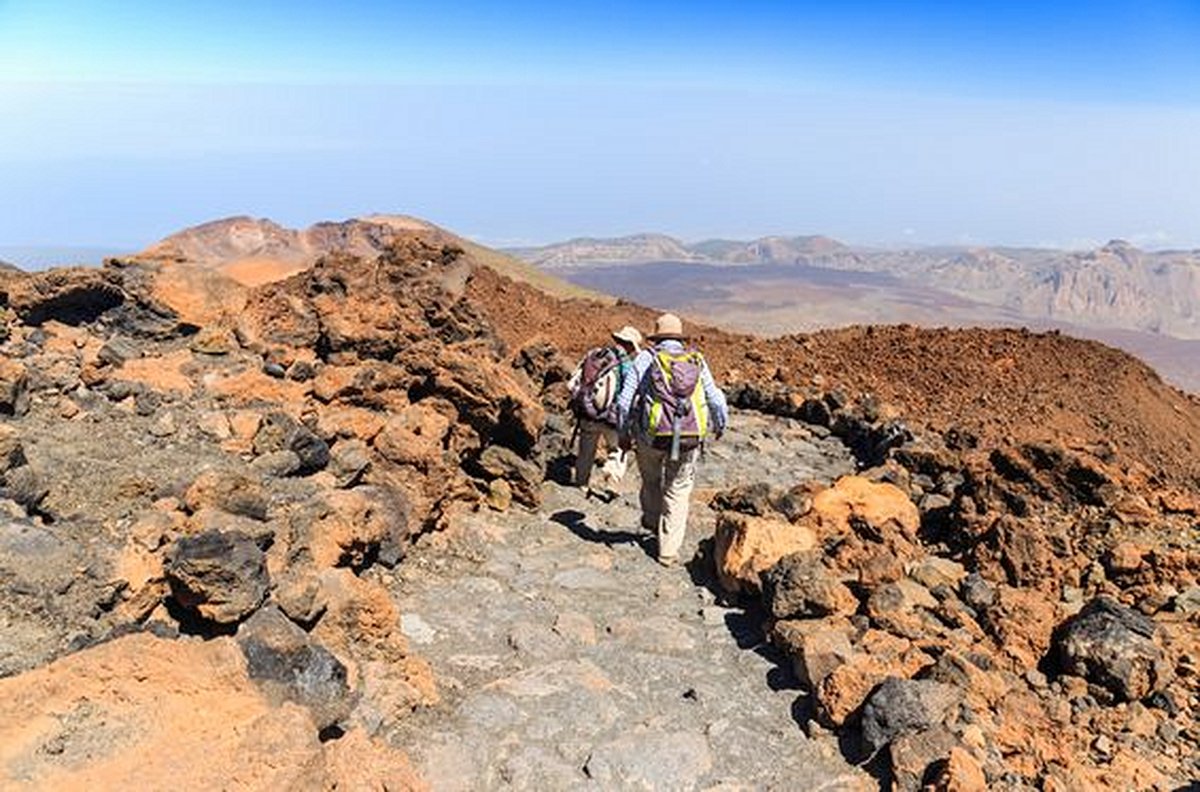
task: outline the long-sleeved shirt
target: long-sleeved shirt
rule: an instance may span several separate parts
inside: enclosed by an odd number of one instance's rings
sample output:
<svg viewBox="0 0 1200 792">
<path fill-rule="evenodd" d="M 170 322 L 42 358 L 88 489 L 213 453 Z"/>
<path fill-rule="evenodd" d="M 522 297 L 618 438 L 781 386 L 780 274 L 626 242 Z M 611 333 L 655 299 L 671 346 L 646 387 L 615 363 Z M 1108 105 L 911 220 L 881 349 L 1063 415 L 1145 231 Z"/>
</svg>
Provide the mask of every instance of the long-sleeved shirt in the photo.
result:
<svg viewBox="0 0 1200 792">
<path fill-rule="evenodd" d="M 634 408 L 642 399 L 650 385 L 649 369 L 654 363 L 654 354 L 660 350 L 683 354 L 687 350 L 680 341 L 669 339 L 659 342 L 652 350 L 642 349 L 633 360 L 631 373 L 624 378 L 617 405 L 618 426 L 624 433 L 633 436 L 645 433 L 646 427 L 631 425 L 631 421 L 638 417 Z M 724 392 L 716 385 L 706 360 L 701 367 L 700 379 L 707 403 L 713 433 L 721 433 L 727 424 L 727 406 Z"/>
</svg>

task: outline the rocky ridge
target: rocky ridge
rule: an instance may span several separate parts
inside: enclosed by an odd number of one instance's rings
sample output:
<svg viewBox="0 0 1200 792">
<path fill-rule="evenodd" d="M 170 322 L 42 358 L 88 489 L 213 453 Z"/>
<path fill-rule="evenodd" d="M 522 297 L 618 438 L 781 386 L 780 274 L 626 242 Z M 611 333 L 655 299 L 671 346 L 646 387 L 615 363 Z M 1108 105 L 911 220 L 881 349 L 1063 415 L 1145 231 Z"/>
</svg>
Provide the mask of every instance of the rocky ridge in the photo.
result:
<svg viewBox="0 0 1200 792">
<path fill-rule="evenodd" d="M 125 684 L 140 679 L 171 702 L 229 700 L 212 721 L 237 725 L 204 758 L 240 786 L 420 785 L 398 747 L 408 745 L 427 774 L 435 767 L 406 723 L 452 724 L 462 693 L 409 649 L 420 622 L 402 622 L 400 603 L 413 602 L 432 624 L 431 601 L 402 582 L 468 538 L 487 564 L 489 532 L 532 519 L 549 545 L 575 533 L 562 511 L 594 512 L 603 533 L 626 526 L 631 501 L 604 508 L 546 481 L 565 461 L 570 432 L 561 415 L 568 362 L 615 323 L 649 324 L 649 309 L 557 299 L 422 231 L 399 231 L 376 256 L 329 253 L 286 279 L 222 291 L 223 280 L 185 262 L 116 261 L 103 269 L 2 275 L 5 332 L 0 363 L 0 491 L 5 511 L 0 549 L 3 631 L 0 711 L 8 715 L 0 767 L 15 784 L 117 783 L 181 736 L 145 728 L 143 696 Z M 1010 332 L 862 328 L 769 341 L 700 329 L 706 352 L 737 406 L 838 440 L 857 457 L 858 477 L 773 464 L 757 475 L 756 455 L 787 454 L 787 442 L 772 430 L 745 441 L 737 488 L 696 493 L 711 504 L 690 574 L 771 637 L 809 737 L 905 787 L 941 777 L 948 788 L 1110 785 L 1164 789 L 1195 776 L 1197 443 L 1200 407 L 1124 354 L 1060 336 Z M 617 784 L 637 773 L 617 740 L 582 779 Z M 540 634 L 519 634 L 504 668 L 520 675 Z M 50 694 L 51 679 L 73 679 L 93 705 Z M 647 581 L 628 560 L 614 559 L 626 588 Z M 535 589 L 551 600 L 570 587 L 550 576 Z M 681 735 L 674 756 L 700 757 L 694 736 Z M 677 630 L 696 641 L 694 627 L 660 624 L 663 642 Z M 1037 730 L 1063 732 L 1061 745 L 1039 742 Z M 680 777 L 717 779 L 682 763 Z M 563 664 L 532 675 L 549 685 Z"/>
</svg>

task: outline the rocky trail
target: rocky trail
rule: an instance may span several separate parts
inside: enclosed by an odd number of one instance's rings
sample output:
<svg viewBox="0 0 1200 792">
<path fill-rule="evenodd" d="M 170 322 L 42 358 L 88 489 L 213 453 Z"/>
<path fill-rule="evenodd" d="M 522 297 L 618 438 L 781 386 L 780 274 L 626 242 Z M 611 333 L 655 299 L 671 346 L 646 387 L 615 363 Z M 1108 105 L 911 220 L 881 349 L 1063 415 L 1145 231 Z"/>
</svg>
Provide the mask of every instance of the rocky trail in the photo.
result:
<svg viewBox="0 0 1200 792">
<path fill-rule="evenodd" d="M 650 323 L 649 308 L 554 297 L 436 235 L 354 220 L 328 229 L 367 246 L 337 244 L 287 279 L 246 285 L 188 255 L 111 262 L 103 268 L 0 274 L 0 787 L 195 789 L 634 789 L 1179 790 L 1200 777 L 1200 494 L 1196 469 L 1200 402 L 1167 388 L 1140 363 L 1110 349 L 1048 333 L 861 328 L 768 341 L 703 329 L 699 339 L 736 412 L 731 432 L 708 450 L 695 491 L 684 567 L 660 568 L 638 526 L 636 471 L 609 502 L 564 485 L 570 428 L 563 419 L 570 365 L 603 327 Z"/>
<path fill-rule="evenodd" d="M 639 529 L 636 470 L 627 475 L 618 498 L 606 504 L 575 487 L 545 483 L 542 506 L 533 512 L 479 513 L 451 545 L 415 553 L 397 572 L 395 587 L 407 639 L 430 663 L 442 686 L 443 703 L 403 722 L 398 738 L 435 789 L 857 789 L 869 784 L 869 777 L 842 759 L 834 739 L 808 739 L 793 716 L 804 704 L 787 662 L 765 642 L 759 620 L 720 602 L 701 543 L 713 535 L 715 514 L 705 503 L 713 488 L 771 479 L 784 486 L 812 477 L 826 482 L 853 470 L 853 460 L 838 440 L 818 437 L 799 422 L 739 412 L 725 438 L 710 449 L 700 472 L 683 558 L 698 558 L 686 568 L 663 569 L 654 562 L 648 537 Z"/>
</svg>

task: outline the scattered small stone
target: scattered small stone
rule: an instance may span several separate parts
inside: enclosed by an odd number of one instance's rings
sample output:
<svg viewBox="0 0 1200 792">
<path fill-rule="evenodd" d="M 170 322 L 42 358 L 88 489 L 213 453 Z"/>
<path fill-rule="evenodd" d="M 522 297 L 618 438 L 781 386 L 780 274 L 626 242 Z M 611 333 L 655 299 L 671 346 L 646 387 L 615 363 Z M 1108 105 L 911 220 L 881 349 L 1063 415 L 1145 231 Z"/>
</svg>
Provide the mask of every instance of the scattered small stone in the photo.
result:
<svg viewBox="0 0 1200 792">
<path fill-rule="evenodd" d="M 291 450 L 285 449 L 264 454 L 256 458 L 251 462 L 250 467 L 255 474 L 270 478 L 281 478 L 289 476 L 299 471 L 302 466 L 299 456 Z"/>
<path fill-rule="evenodd" d="M 312 379 L 316 376 L 316 368 L 311 362 L 303 360 L 296 360 L 287 370 L 287 375 L 288 379 L 299 382 L 306 382 Z"/>
<path fill-rule="evenodd" d="M 160 415 L 152 422 L 148 428 L 149 433 L 154 436 L 160 438 L 167 437 L 176 433 L 177 429 L 176 423 L 173 414 L 166 412 Z"/>
<path fill-rule="evenodd" d="M 0 415 L 20 416 L 28 412 L 30 402 L 29 397 L 29 378 L 25 367 L 21 362 L 5 357 L 0 357 Z"/>
<path fill-rule="evenodd" d="M 963 579 L 960 589 L 960 593 L 964 603 L 977 610 L 983 610 L 994 604 L 996 599 L 995 589 L 977 572 L 972 572 Z"/>
<path fill-rule="evenodd" d="M 235 351 L 239 348 L 235 334 L 230 328 L 217 325 L 211 325 L 201 329 L 191 340 L 189 347 L 192 351 L 201 354 L 213 356 L 227 355 Z"/>
<path fill-rule="evenodd" d="M 494 479 L 488 483 L 487 503 L 489 507 L 497 511 L 503 512 L 508 510 L 511 506 L 513 495 L 511 486 L 506 479 Z"/>
<path fill-rule="evenodd" d="M 931 590 L 941 585 L 957 588 L 967 574 L 963 565 L 950 559 L 935 556 L 931 556 L 918 563 L 911 571 L 909 575 L 913 580 Z"/>
<path fill-rule="evenodd" d="M 355 439 L 338 441 L 332 448 L 329 467 L 329 471 L 335 476 L 338 486 L 342 488 L 349 488 L 357 484 L 370 465 L 369 449 L 363 441 Z"/>
<path fill-rule="evenodd" d="M 1187 614 L 1200 613 L 1200 585 L 1194 585 L 1185 589 L 1174 597 L 1173 604 L 1173 608 L 1177 613 Z"/>
<path fill-rule="evenodd" d="M 44 478 L 29 465 L 23 465 L 5 472 L 0 479 L 0 498 L 5 498 L 15 502 L 31 513 L 37 510 L 49 494 L 50 489 Z"/>
<path fill-rule="evenodd" d="M 287 373 L 285 368 L 280 364 L 276 362 L 265 362 L 262 368 L 262 371 L 269 376 L 279 379 L 285 378 Z"/>
<path fill-rule="evenodd" d="M 142 354 L 141 349 L 131 340 L 119 337 L 114 337 L 106 342 L 100 349 L 97 354 L 98 359 L 105 364 L 118 367 L 129 360 L 140 358 Z"/>
<path fill-rule="evenodd" d="M 161 406 L 163 400 L 161 395 L 151 390 L 147 390 L 135 395 L 135 412 L 139 415 L 146 417 L 155 414 Z"/>
<path fill-rule="evenodd" d="M 27 461 L 22 443 L 17 430 L 6 424 L 0 424 L 0 475 L 10 470 L 25 465 Z"/>
</svg>

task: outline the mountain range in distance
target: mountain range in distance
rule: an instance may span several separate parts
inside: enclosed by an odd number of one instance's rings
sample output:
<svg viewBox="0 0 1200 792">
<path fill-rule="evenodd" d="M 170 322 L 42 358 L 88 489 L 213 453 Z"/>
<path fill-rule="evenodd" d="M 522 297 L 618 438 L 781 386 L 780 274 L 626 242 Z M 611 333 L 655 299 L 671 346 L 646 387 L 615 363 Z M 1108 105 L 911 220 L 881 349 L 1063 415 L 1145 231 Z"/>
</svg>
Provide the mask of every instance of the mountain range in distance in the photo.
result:
<svg viewBox="0 0 1200 792">
<path fill-rule="evenodd" d="M 912 324 L 929 326 L 1024 325 L 1036 329 L 1054 329 L 1099 340 L 1138 354 L 1179 386 L 1200 391 L 1200 250 L 1145 251 L 1119 239 L 1092 250 L 1073 251 L 1037 248 L 944 246 L 889 250 L 848 245 L 826 236 L 775 236 L 746 241 L 716 239 L 689 244 L 667 235 L 646 233 L 617 238 L 581 238 L 547 246 L 509 249 L 510 253 L 578 285 L 717 322 L 731 328 L 773 335 L 851 324 Z"/>
</svg>

